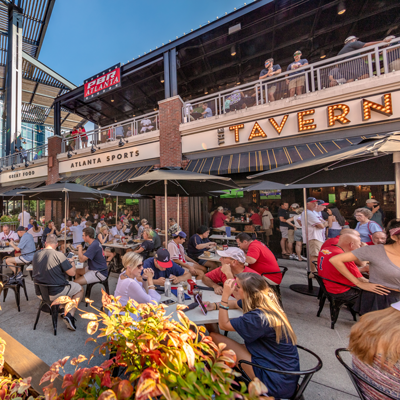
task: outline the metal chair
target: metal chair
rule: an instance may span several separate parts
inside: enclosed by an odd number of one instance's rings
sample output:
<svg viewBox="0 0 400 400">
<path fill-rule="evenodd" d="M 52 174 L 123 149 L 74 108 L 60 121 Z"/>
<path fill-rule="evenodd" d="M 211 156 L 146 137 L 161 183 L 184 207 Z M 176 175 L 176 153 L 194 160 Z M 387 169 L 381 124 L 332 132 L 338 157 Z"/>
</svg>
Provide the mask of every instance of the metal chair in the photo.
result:
<svg viewBox="0 0 400 400">
<path fill-rule="evenodd" d="M 2 269 L 3 265 L 1 265 L 0 270 L 0 274 L 3 285 L 3 301 L 4 303 L 7 297 L 8 291 L 10 289 L 14 291 L 15 298 L 18 310 L 20 313 L 20 289 L 22 286 L 27 301 L 29 301 L 25 282 L 25 275 L 15 283 L 9 283 L 11 276 L 2 273 Z M 25 264 L 19 264 L 22 274 L 23 274 L 25 265 L 29 265 L 30 263 Z"/>
<path fill-rule="evenodd" d="M 335 298 L 332 293 L 328 292 L 325 286 L 324 281 L 328 281 L 345 287 L 356 289 L 359 293 L 353 297 L 356 298 L 361 291 L 359 288 L 338 282 L 319 276 L 318 273 L 314 273 L 315 278 L 319 284 L 322 292 L 320 296 L 319 308 L 317 314 L 319 318 L 324 306 L 326 299 L 328 299 L 330 304 L 331 325 L 331 329 L 334 329 L 334 326 L 337 321 L 341 307 L 348 304 L 349 300 L 345 301 Z M 349 309 L 353 317 L 354 321 L 357 321 L 356 313 L 350 306 Z"/>
<path fill-rule="evenodd" d="M 33 330 L 36 330 L 37 323 L 38 323 L 41 311 L 45 312 L 50 314 L 52 318 L 54 334 L 55 336 L 57 333 L 57 326 L 59 311 L 59 305 L 51 305 L 52 301 L 50 300 L 49 291 L 49 287 L 60 287 L 57 285 L 49 285 L 34 283 L 38 289 L 41 297 L 41 301 L 39 305 L 37 316 L 35 321 Z M 69 283 L 65 286 L 71 286 Z"/>
<path fill-rule="evenodd" d="M 282 274 L 282 281 L 284 277 L 284 276 L 288 270 L 288 268 L 286 267 L 279 266 L 280 271 L 272 272 L 266 272 L 261 274 L 262 276 L 266 276 L 268 278 L 269 275 L 278 274 Z M 274 285 L 270 284 L 271 289 L 275 292 L 282 307 L 282 302 L 280 288 L 280 284 L 278 284 Z"/>
<path fill-rule="evenodd" d="M 367 400 L 363 393 L 363 389 L 359 382 L 361 382 L 366 385 L 374 391 L 376 391 L 376 398 L 381 397 L 378 395 L 382 395 L 389 399 L 394 400 L 398 399 L 398 397 L 393 397 L 388 394 L 367 381 L 351 368 L 342 358 L 340 353 L 344 352 L 348 352 L 348 349 L 344 348 L 340 348 L 335 350 L 335 355 L 338 360 L 345 368 L 361 400 Z"/>
<path fill-rule="evenodd" d="M 290 398 L 290 400 L 298 400 L 303 399 L 303 394 L 310 381 L 314 374 L 320 370 L 323 365 L 322 361 L 318 355 L 311 351 L 297 344 L 297 348 L 302 350 L 312 355 L 317 361 L 317 365 L 310 369 L 302 371 L 291 371 L 277 370 L 261 366 L 251 362 L 244 360 L 239 360 L 237 366 L 242 375 L 243 379 L 247 385 L 251 382 L 251 380 L 242 367 L 242 364 L 250 365 L 266 371 L 284 375 L 289 375 L 303 377 L 302 381 L 298 385 L 294 394 Z"/>
<path fill-rule="evenodd" d="M 98 274 L 102 273 L 100 272 L 102 271 L 96 271 L 95 273 L 97 277 L 99 280 L 100 281 L 88 284 L 87 284 L 85 296 L 85 299 L 88 298 L 90 299 L 91 291 L 94 285 L 98 284 L 102 284 L 107 294 L 110 294 L 109 289 L 108 281 L 110 274 L 112 266 L 109 265 L 108 268 L 108 275 L 106 279 L 105 280 L 101 280 L 100 276 Z M 88 306 L 88 303 L 85 303 L 86 307 Z"/>
</svg>

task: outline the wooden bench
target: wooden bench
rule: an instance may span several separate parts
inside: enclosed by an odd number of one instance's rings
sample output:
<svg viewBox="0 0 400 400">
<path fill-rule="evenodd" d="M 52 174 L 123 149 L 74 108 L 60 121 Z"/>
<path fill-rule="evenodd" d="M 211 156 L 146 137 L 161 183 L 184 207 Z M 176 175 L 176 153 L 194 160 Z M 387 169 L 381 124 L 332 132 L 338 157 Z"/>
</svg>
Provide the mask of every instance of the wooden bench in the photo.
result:
<svg viewBox="0 0 400 400">
<path fill-rule="evenodd" d="M 19 342 L 9 335 L 4 330 L 0 329 L 0 337 L 6 342 L 4 358 L 5 358 L 4 369 L 9 373 L 19 378 L 23 378 L 32 377 L 31 386 L 31 390 L 35 392 L 36 395 L 43 395 L 43 387 L 48 386 L 50 382 L 46 382 L 41 386 L 39 386 L 39 382 L 44 374 L 51 368 L 38 357 Z M 57 390 L 58 394 L 62 394 L 62 378 L 59 376 L 54 380 L 53 385 Z"/>
</svg>

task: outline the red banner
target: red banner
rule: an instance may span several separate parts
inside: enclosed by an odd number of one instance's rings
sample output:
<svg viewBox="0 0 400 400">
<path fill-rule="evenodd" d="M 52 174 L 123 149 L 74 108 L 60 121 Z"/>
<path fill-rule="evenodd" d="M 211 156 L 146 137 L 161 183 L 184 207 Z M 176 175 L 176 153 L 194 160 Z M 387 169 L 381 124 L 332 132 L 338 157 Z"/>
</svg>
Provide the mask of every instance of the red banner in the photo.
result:
<svg viewBox="0 0 400 400">
<path fill-rule="evenodd" d="M 88 79 L 84 83 L 84 99 L 89 100 L 100 95 L 100 94 L 105 93 L 113 89 L 121 86 L 120 64 L 118 64 Z"/>
</svg>

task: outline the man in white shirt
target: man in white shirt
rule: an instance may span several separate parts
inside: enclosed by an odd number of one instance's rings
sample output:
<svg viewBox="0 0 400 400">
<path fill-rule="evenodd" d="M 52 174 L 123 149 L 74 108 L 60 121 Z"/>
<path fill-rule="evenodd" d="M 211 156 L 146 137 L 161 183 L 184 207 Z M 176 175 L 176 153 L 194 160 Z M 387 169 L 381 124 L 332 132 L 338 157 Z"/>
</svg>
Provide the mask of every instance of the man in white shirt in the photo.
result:
<svg viewBox="0 0 400 400">
<path fill-rule="evenodd" d="M 82 229 L 86 228 L 86 224 L 87 220 L 86 217 L 82 217 L 81 219 L 81 223 L 80 224 L 82 227 Z"/>
<path fill-rule="evenodd" d="M 9 225 L 5 224 L 7 225 L 3 225 L 2 232 L 0 232 L 0 240 L 8 241 L 13 240 L 19 240 L 19 237 L 17 233 L 11 230 Z M 5 253 L 0 253 L 0 261 L 1 259 L 1 255 L 5 255 Z M 9 252 L 7 253 L 9 254 L 13 253 L 11 252 L 13 251 Z"/>
<path fill-rule="evenodd" d="M 202 266 L 186 255 L 184 251 L 183 244 L 186 239 L 186 234 L 181 231 L 172 235 L 173 239 L 169 242 L 168 247 L 168 252 L 169 250 L 171 260 L 182 267 L 190 272 L 193 276 L 197 276 L 197 279 L 201 280 L 204 275 L 207 271 L 206 267 Z"/>
<path fill-rule="evenodd" d="M 110 240 L 117 239 L 121 239 L 121 237 L 125 236 L 124 231 L 125 233 L 126 227 L 127 226 L 123 226 L 122 222 L 119 221 L 115 224 L 117 225 L 110 230 Z"/>
<path fill-rule="evenodd" d="M 274 223 L 273 217 L 267 206 L 263 206 L 262 223 L 263 230 L 265 230 L 266 240 L 266 245 L 269 246 L 269 237 L 272 235 L 273 231 L 273 221 Z"/>
<path fill-rule="evenodd" d="M 75 246 L 79 244 L 82 244 L 83 240 L 82 234 L 84 228 L 82 227 L 81 220 L 78 218 L 77 217 L 74 221 L 74 222 L 73 226 L 69 227 L 66 228 L 67 232 L 72 232 L 73 236 L 73 245 Z"/>
<path fill-rule="evenodd" d="M 238 214 L 244 214 L 245 212 L 245 208 L 241 205 L 243 204 L 239 204 L 239 206 L 235 208 L 235 213 Z"/>
<path fill-rule="evenodd" d="M 311 267 L 312 273 L 316 271 L 313 261 L 318 261 L 318 254 L 325 239 L 325 229 L 328 224 L 326 221 L 321 220 L 318 215 L 314 212 L 318 205 L 318 200 L 313 197 L 309 197 L 307 200 L 307 208 L 301 215 L 302 234 L 303 238 L 303 243 L 306 243 L 306 234 L 305 213 L 307 209 L 308 232 L 309 250 L 309 255 L 311 262 Z"/>
<path fill-rule="evenodd" d="M 29 223 L 30 218 L 31 218 L 30 214 L 26 211 L 22 212 L 24 213 L 20 213 L 18 217 L 19 225 L 24 227 L 27 228 Z"/>
</svg>

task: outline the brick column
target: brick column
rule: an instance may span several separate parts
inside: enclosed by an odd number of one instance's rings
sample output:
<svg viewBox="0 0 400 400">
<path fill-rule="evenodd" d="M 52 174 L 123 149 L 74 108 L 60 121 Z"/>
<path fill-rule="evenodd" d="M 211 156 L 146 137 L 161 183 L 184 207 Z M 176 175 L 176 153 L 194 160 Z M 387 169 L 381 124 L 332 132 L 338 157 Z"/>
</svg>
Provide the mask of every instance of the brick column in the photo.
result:
<svg viewBox="0 0 400 400">
<path fill-rule="evenodd" d="M 57 157 L 61 152 L 62 137 L 58 136 L 53 136 L 48 139 L 48 177 L 46 181 L 46 185 L 50 185 L 59 181 L 59 163 Z M 45 215 L 46 221 L 52 219 L 56 220 L 55 221 L 59 228 L 64 214 L 64 202 L 58 201 L 54 201 L 46 200 L 45 205 Z"/>
<path fill-rule="evenodd" d="M 159 102 L 160 126 L 160 167 L 170 167 L 168 166 L 178 167 L 182 167 L 182 144 L 181 135 L 179 129 L 182 119 L 182 110 L 183 102 L 179 95 Z M 156 226 L 165 229 L 164 197 L 156 197 Z M 180 198 L 180 225 L 185 232 L 188 232 L 189 226 L 185 221 L 188 221 L 188 198 Z M 177 218 L 177 198 L 173 197 L 168 197 L 168 218 Z"/>
</svg>

